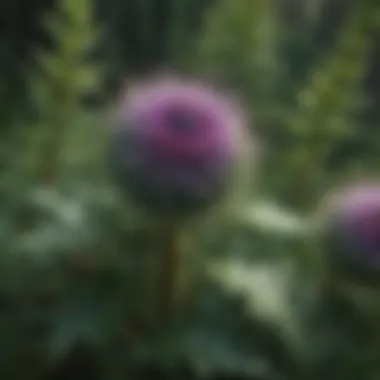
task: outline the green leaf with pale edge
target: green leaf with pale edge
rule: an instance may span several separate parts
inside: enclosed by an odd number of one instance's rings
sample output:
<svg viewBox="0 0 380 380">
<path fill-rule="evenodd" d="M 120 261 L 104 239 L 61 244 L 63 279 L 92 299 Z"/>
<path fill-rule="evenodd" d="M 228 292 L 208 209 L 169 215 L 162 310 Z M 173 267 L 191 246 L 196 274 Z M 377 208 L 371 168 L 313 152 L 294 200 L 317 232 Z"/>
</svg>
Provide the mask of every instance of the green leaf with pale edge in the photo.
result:
<svg viewBox="0 0 380 380">
<path fill-rule="evenodd" d="M 261 230 L 265 232 L 281 235 L 293 236 L 297 236 L 301 237 L 306 236 L 313 230 L 313 226 L 311 220 L 306 217 L 303 217 L 272 202 L 268 202 L 259 200 L 253 202 L 238 213 L 237 220 L 241 225 L 249 228 Z"/>
</svg>

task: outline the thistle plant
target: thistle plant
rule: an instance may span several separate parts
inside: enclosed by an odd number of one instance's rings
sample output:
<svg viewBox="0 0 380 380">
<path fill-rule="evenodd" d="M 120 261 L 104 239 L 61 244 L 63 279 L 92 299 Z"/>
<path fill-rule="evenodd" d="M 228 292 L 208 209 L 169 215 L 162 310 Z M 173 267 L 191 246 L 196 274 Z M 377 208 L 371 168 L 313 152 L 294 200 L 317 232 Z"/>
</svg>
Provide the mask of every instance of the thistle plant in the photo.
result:
<svg viewBox="0 0 380 380">
<path fill-rule="evenodd" d="M 119 112 L 116 128 L 112 136 L 111 151 L 112 170 L 123 189 L 140 205 L 150 212 L 162 218 L 181 218 L 196 214 L 218 201 L 225 195 L 234 169 L 237 165 L 243 142 L 244 126 L 228 99 L 201 84 L 170 79 L 154 81 L 131 90 L 123 100 Z"/>
<path fill-rule="evenodd" d="M 166 258 L 162 257 L 163 269 L 160 285 L 162 293 L 158 298 L 167 300 L 175 285 L 174 277 L 178 271 L 180 252 L 180 238 L 183 234 L 184 223 L 189 219 L 203 217 L 215 206 L 228 198 L 229 192 L 235 185 L 240 166 L 245 164 L 244 159 L 248 148 L 244 119 L 233 103 L 226 96 L 199 82 L 173 78 L 160 78 L 132 87 L 121 100 L 116 117 L 116 123 L 110 140 L 110 167 L 122 193 L 126 195 L 159 223 L 159 229 L 167 240 L 162 244 Z"/>
<path fill-rule="evenodd" d="M 356 379 L 359 375 L 368 378 L 377 378 L 379 371 L 378 362 L 369 360 L 378 351 L 379 285 L 379 230 L 380 191 L 379 182 L 374 179 L 347 184 L 326 194 L 319 211 L 316 235 L 320 241 L 319 248 L 321 269 L 319 280 L 310 286 L 300 290 L 299 313 L 302 321 L 304 342 L 311 350 L 306 350 L 303 357 L 305 372 L 303 378 L 318 379 L 323 378 Z M 370 340 L 373 344 L 369 345 Z"/>
<path fill-rule="evenodd" d="M 367 283 L 377 282 L 380 272 L 380 260 L 379 256 L 380 242 L 380 225 L 379 221 L 380 213 L 380 185 L 375 182 L 371 182 L 352 185 L 342 191 L 334 193 L 328 197 L 326 207 L 327 208 L 322 230 L 324 240 L 327 246 L 327 252 L 326 259 L 333 270 L 346 278 L 357 281 L 364 281 Z"/>
</svg>

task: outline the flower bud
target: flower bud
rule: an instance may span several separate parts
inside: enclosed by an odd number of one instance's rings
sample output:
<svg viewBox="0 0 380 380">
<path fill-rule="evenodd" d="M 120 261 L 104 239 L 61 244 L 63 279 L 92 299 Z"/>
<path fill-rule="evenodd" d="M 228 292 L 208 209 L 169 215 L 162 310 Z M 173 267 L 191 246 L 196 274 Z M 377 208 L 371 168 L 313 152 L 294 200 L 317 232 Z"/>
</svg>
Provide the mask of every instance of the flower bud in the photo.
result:
<svg viewBox="0 0 380 380">
<path fill-rule="evenodd" d="M 238 163 L 244 140 L 244 124 L 240 115 L 228 98 L 201 84 L 186 81 L 162 79 L 150 82 L 133 88 L 122 101 L 117 117 L 116 128 L 111 141 L 111 169 L 123 193 L 128 194 L 133 201 L 155 215 L 170 217 L 184 217 L 196 214 L 223 198 L 232 179 L 232 173 Z"/>
<path fill-rule="evenodd" d="M 359 280 L 375 280 L 380 279 L 380 183 L 369 183 L 349 187 L 340 192 L 335 193 L 327 200 L 325 217 L 323 224 L 323 237 L 324 241 L 327 245 L 328 256 L 327 258 L 333 268 L 339 272 Z"/>
</svg>

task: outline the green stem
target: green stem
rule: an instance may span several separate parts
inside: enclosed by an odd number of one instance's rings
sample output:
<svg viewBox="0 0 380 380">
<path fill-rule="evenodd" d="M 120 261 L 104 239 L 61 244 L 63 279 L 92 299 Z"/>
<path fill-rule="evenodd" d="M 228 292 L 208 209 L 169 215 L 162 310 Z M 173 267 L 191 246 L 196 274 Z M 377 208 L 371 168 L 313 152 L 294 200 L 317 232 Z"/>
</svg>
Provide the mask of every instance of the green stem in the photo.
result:
<svg viewBox="0 0 380 380">
<path fill-rule="evenodd" d="M 168 320 L 175 310 L 177 294 L 177 290 L 179 283 L 179 278 L 182 261 L 182 252 L 180 241 L 181 234 L 179 232 L 177 227 L 170 226 L 164 230 L 162 245 L 163 248 L 161 256 L 159 258 L 159 267 L 157 289 L 158 294 L 157 299 L 157 321 L 160 323 L 164 323 Z"/>
</svg>

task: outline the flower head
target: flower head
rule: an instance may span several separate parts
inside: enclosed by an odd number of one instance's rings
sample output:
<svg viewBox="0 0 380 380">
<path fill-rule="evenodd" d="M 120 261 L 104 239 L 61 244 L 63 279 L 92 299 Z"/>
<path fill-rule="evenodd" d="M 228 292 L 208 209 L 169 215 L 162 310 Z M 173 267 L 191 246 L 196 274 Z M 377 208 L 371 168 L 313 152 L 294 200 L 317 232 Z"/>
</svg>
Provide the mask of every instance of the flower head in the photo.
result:
<svg viewBox="0 0 380 380">
<path fill-rule="evenodd" d="M 324 236 L 328 242 L 329 246 L 329 252 L 331 261 L 341 268 L 349 269 L 350 272 L 364 275 L 372 274 L 380 278 L 380 183 L 369 183 L 349 187 L 343 191 L 333 195 L 328 203 L 328 208 L 323 230 Z"/>
<path fill-rule="evenodd" d="M 132 89 L 122 101 L 119 111 L 116 129 L 111 143 L 112 169 L 123 188 L 136 201 L 150 211 L 168 216 L 175 215 L 192 214 L 215 202 L 222 197 L 231 179 L 231 173 L 238 160 L 243 141 L 244 124 L 239 113 L 228 98 L 201 84 L 186 81 L 162 79 L 146 83 Z"/>
</svg>

